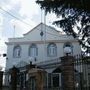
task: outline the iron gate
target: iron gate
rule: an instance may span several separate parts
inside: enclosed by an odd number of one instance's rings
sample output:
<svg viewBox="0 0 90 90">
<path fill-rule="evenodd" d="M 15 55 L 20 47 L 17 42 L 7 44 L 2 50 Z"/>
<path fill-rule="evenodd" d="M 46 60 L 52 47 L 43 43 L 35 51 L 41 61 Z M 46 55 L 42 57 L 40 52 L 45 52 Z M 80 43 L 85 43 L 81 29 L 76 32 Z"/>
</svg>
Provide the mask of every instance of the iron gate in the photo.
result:
<svg viewBox="0 0 90 90">
<path fill-rule="evenodd" d="M 74 75 L 75 79 L 75 90 L 90 90 L 90 57 L 83 57 L 82 55 L 79 55 L 75 56 L 74 66 L 75 70 L 75 75 L 74 73 L 75 77 Z"/>
</svg>

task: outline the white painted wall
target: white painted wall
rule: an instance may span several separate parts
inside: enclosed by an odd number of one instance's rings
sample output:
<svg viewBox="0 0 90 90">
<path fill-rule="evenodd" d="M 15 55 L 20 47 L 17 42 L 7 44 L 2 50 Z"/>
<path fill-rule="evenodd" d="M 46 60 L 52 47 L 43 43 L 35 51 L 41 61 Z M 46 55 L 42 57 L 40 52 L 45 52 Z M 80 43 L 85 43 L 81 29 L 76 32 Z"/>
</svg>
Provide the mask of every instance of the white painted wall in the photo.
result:
<svg viewBox="0 0 90 90">
<path fill-rule="evenodd" d="M 70 36 L 62 35 L 59 34 L 59 32 L 48 26 L 46 26 L 46 32 L 49 32 L 47 33 L 46 34 L 46 38 L 45 42 L 44 39 L 43 41 L 44 37 L 41 41 L 40 31 L 41 29 L 41 25 L 43 25 L 42 27 L 45 27 L 45 25 L 41 24 L 39 25 L 35 28 L 26 34 L 25 33 L 24 37 L 20 38 L 13 38 L 9 39 L 9 42 L 7 42 L 7 55 L 8 59 L 6 63 L 6 69 L 8 69 L 12 67 L 14 61 L 15 62 L 18 64 L 20 61 L 24 61 L 28 63 L 30 62 L 28 54 L 29 46 L 33 43 L 37 44 L 38 50 L 38 54 L 37 58 L 36 56 L 37 60 L 36 62 L 40 62 L 46 60 L 51 60 L 56 58 L 61 57 L 64 55 L 63 51 L 63 47 L 64 43 L 69 42 L 71 42 L 73 46 L 73 55 L 76 55 L 81 53 L 81 49 L 79 44 L 75 39 Z M 50 42 L 54 42 L 57 46 L 57 56 L 55 57 L 48 57 L 47 54 L 47 46 Z M 21 46 L 22 50 L 21 58 L 13 58 L 13 49 L 15 45 L 19 45 L 18 44 Z M 34 60 L 33 63 L 35 62 Z"/>
</svg>

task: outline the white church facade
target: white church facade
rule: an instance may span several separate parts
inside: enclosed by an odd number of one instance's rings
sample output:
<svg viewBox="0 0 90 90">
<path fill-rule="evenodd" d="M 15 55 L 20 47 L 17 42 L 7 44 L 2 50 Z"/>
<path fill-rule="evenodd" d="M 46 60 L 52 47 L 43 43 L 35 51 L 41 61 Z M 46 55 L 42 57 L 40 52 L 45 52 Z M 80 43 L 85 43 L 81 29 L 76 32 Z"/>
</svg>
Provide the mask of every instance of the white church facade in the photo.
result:
<svg viewBox="0 0 90 90">
<path fill-rule="evenodd" d="M 61 85 L 61 73 L 59 72 L 55 72 L 58 67 L 59 65 L 60 67 L 60 61 L 61 63 L 60 57 L 64 56 L 65 55 L 64 51 L 64 47 L 67 46 L 69 46 L 71 49 L 71 55 L 75 56 L 76 55 L 81 54 L 81 48 L 77 40 L 72 37 L 73 36 L 68 36 L 65 34 L 63 34 L 50 26 L 46 25 L 42 23 L 41 23 L 34 28 L 25 34 L 20 38 L 9 38 L 9 40 L 10 41 L 6 42 L 7 46 L 7 59 L 8 57 L 6 64 L 6 72 L 13 67 L 14 64 L 17 68 L 19 68 L 23 67 L 21 70 L 22 73 L 23 71 L 24 73 L 25 69 L 24 67 L 29 64 L 31 60 L 32 64 L 35 64 L 40 67 L 44 69 L 48 74 L 47 76 L 48 78 L 47 82 L 47 86 L 49 85 L 54 86 L 54 85 L 58 86 L 59 88 Z M 54 83 L 55 78 L 53 77 L 57 77 L 56 80 L 59 80 L 55 83 L 57 84 Z M 51 73 L 53 73 L 52 76 L 52 77 L 51 77 Z M 24 77 L 27 77 L 25 74 Z M 49 80 L 49 77 L 50 78 L 52 79 Z"/>
</svg>

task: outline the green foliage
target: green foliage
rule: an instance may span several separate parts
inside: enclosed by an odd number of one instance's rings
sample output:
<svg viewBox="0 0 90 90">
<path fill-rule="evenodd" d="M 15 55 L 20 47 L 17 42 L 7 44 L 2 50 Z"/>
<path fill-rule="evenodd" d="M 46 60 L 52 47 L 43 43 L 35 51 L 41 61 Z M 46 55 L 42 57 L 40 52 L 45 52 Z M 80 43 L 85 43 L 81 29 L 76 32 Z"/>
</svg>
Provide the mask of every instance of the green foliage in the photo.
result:
<svg viewBox="0 0 90 90">
<path fill-rule="evenodd" d="M 89 49 L 90 51 L 90 4 L 89 0 L 42 0 L 44 1 L 40 0 L 37 0 L 36 3 L 40 4 L 41 8 L 45 10 L 46 14 L 48 11 L 49 13 L 53 12 L 54 13 L 58 16 L 62 16 L 62 19 L 54 22 L 53 24 L 54 24 L 63 29 L 63 31 L 67 33 L 69 35 L 73 35 L 75 39 L 76 37 L 84 49 L 86 49 L 86 52 L 90 52 Z M 76 30 L 75 28 L 76 26 Z"/>
<path fill-rule="evenodd" d="M 46 9 L 46 11 L 50 12 L 52 8 L 52 11 L 54 11 L 58 13 L 57 11 L 59 11 L 57 10 L 61 8 L 63 11 L 63 9 L 67 9 L 69 7 L 70 8 L 82 10 L 88 12 L 90 12 L 90 1 L 88 0 L 38 0 L 35 2 L 41 5 L 41 9 L 42 8 Z"/>
</svg>

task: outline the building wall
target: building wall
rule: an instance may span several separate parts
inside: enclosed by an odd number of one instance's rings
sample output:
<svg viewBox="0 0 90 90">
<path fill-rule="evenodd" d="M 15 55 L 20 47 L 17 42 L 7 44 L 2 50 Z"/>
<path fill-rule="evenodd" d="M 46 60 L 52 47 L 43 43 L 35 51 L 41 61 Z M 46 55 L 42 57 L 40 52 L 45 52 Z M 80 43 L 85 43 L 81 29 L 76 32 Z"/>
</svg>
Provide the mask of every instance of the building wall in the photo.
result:
<svg viewBox="0 0 90 90">
<path fill-rule="evenodd" d="M 41 62 L 46 60 L 46 61 L 61 57 L 64 55 L 63 48 L 63 47 L 66 42 L 70 42 L 72 44 L 73 48 L 73 55 L 76 55 L 81 53 L 81 48 L 79 44 L 72 36 L 68 36 L 60 34 L 59 33 L 59 32 L 52 28 L 48 26 L 43 25 L 45 24 L 41 24 L 39 25 L 29 32 L 23 35 L 25 36 L 21 38 L 11 38 L 10 37 L 9 42 L 6 43 L 8 48 L 7 49 L 7 55 L 8 59 L 6 63 L 6 70 L 12 67 L 14 65 L 12 64 L 17 64 L 22 61 L 24 61 L 28 63 L 30 62 L 30 58 L 28 54 L 29 46 L 33 43 L 35 43 L 37 45 L 38 49 L 38 56 L 36 58 L 36 62 L 33 59 L 32 62 L 35 63 L 36 63 Z M 47 47 L 49 43 L 55 43 L 57 47 L 57 56 L 53 57 L 48 57 L 47 54 Z M 21 52 L 21 57 L 19 58 L 13 58 L 13 49 L 15 45 L 19 45 L 21 46 L 22 54 Z M 42 29 L 42 30 L 44 34 L 42 38 L 40 35 L 41 29 Z M 42 28 L 40 27 L 44 27 Z"/>
</svg>

